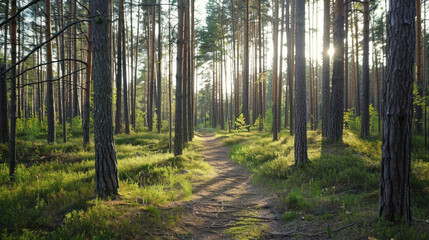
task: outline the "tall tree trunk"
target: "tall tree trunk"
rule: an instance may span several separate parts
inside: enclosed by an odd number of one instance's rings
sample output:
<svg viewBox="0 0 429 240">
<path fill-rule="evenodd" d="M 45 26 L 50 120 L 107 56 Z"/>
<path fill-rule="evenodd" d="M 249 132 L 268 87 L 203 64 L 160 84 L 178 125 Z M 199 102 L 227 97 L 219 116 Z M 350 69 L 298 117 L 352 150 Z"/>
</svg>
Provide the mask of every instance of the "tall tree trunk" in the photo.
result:
<svg viewBox="0 0 429 240">
<path fill-rule="evenodd" d="M 322 74 L 323 83 L 322 92 L 322 136 L 327 137 L 328 130 L 329 126 L 329 120 L 330 98 L 330 58 L 329 54 L 330 42 L 330 0 L 324 0 L 324 25 L 323 29 L 324 33 L 323 40 L 323 58 L 322 69 L 323 67 Z"/>
<path fill-rule="evenodd" d="M 422 29 L 421 6 L 421 0 L 415 0 L 416 4 L 416 81 L 418 94 L 420 98 L 423 97 L 423 81 L 422 74 L 423 70 L 422 65 Z M 417 104 L 415 105 L 416 111 L 416 129 L 417 133 L 422 134 L 423 132 L 422 124 L 423 116 L 423 109 L 421 105 Z"/>
<path fill-rule="evenodd" d="M 273 103 L 272 107 L 273 123 L 272 127 L 273 139 L 274 141 L 278 140 L 278 119 L 279 119 L 277 115 L 278 109 L 277 105 L 278 99 L 278 43 L 278 18 L 279 6 L 279 2 L 278 0 L 274 0 L 273 5 L 274 5 L 273 24 L 273 50 L 274 52 L 273 57 L 272 90 L 272 97 Z"/>
<path fill-rule="evenodd" d="M 91 89 L 92 67 L 92 54 L 93 50 L 92 37 L 92 27 L 90 23 L 88 26 L 88 40 L 87 47 L 88 45 L 87 54 L 86 76 L 85 95 L 84 105 L 83 120 L 83 144 L 85 148 L 90 141 L 90 107 Z"/>
<path fill-rule="evenodd" d="M 277 89 L 278 87 L 277 106 L 277 118 L 278 116 L 277 123 L 277 131 L 280 132 L 281 130 L 281 118 L 282 114 L 281 107 L 282 106 L 281 102 L 282 98 L 283 80 L 283 42 L 285 14 L 285 5 L 284 1 L 282 1 L 281 8 L 282 13 L 281 16 L 281 21 L 280 42 L 280 47 L 279 70 L 278 84 Z"/>
<path fill-rule="evenodd" d="M 73 117 L 81 116 L 80 115 L 79 103 L 78 94 L 78 74 L 73 74 Z M 77 48 L 78 50 L 77 43 L 77 31 L 76 26 L 72 26 L 72 33 L 73 45 L 72 43 L 73 49 L 73 53 L 74 59 L 77 59 Z M 77 8 L 77 0 L 72 0 L 70 2 L 72 9 L 72 21 L 76 20 L 77 11 L 76 6 Z M 74 71 L 78 70 L 77 65 L 75 61 L 73 61 L 73 71 Z"/>
<path fill-rule="evenodd" d="M 305 1 L 297 1 L 296 4 L 296 68 L 295 77 L 296 81 L 295 96 L 295 114 L 296 118 L 295 129 L 295 166 L 306 162 L 309 162 L 307 152 L 307 148 L 306 109 L 306 74 L 305 51 Z"/>
<path fill-rule="evenodd" d="M 7 91 L 7 74 L 3 74 L 5 75 L 0 76 L 0 112 L 2 113 L 0 116 L 0 143 L 5 143 L 8 141 L 9 133 L 9 124 L 7 106 L 8 106 Z M 0 66 L 0 72 L 4 71 L 7 67 L 7 44 L 4 44 L 4 65 Z M 9 0 L 6 0 L 5 9 L 5 19 L 9 18 L 8 17 L 9 5 Z M 7 23 L 4 27 L 4 43 L 7 43 L 7 35 L 8 27 Z"/>
<path fill-rule="evenodd" d="M 244 44 L 244 54 L 243 75 L 243 113 L 245 120 L 246 125 L 248 126 L 250 125 L 249 106 L 249 0 L 245 0 L 245 14 L 244 12 L 245 17 L 244 40 L 243 38 Z M 250 130 L 250 128 L 247 129 Z"/>
<path fill-rule="evenodd" d="M 10 103 L 10 116 L 9 149 L 9 176 L 12 182 L 14 181 L 16 166 L 16 76 L 16 68 L 15 63 L 16 65 L 17 45 L 17 41 L 16 37 L 17 33 L 17 18 L 15 17 L 11 22 L 10 32 L 11 44 L 11 62 L 12 66 L 14 66 L 11 70 L 11 74 L 12 76 L 10 88 L 11 88 Z M 17 5 L 16 0 L 12 0 L 11 5 L 11 15 L 13 16 L 17 11 Z"/>
<path fill-rule="evenodd" d="M 95 157 L 96 195 L 101 196 L 114 195 L 118 193 L 119 183 L 117 162 L 115 146 L 113 135 L 112 106 L 112 82 L 110 54 L 110 46 L 109 21 L 109 0 L 99 0 L 90 0 L 91 18 L 91 24 L 93 28 L 92 38 L 94 54 L 93 65 L 94 93 L 94 129 Z"/>
<path fill-rule="evenodd" d="M 369 98 L 370 100 L 369 91 L 369 80 L 370 82 L 369 75 L 369 10 L 369 0 L 364 0 L 363 5 L 364 9 L 363 15 L 364 15 L 363 38 L 363 91 L 361 111 L 362 111 L 361 126 L 361 132 L 360 136 L 363 138 L 366 138 L 370 136 L 370 127 L 369 104 Z"/>
<path fill-rule="evenodd" d="M 360 72 L 359 59 L 359 44 L 358 25 L 358 15 L 356 9 L 355 10 L 354 24 L 355 28 L 355 39 L 356 37 L 355 44 L 355 50 L 356 51 L 355 58 L 356 56 L 355 65 L 356 77 L 355 81 L 356 91 L 356 101 L 355 99 L 356 107 L 356 116 L 360 116 L 361 114 L 361 107 L 360 84 L 360 77 L 359 70 Z"/>
<path fill-rule="evenodd" d="M 184 31 L 184 24 L 183 24 L 185 9 L 185 4 L 186 6 L 185 0 L 178 0 L 178 29 L 177 50 L 176 83 L 176 94 L 175 125 L 174 150 L 174 155 L 177 156 L 182 154 L 183 144 L 183 138 L 182 119 L 183 113 L 182 115 L 183 99 L 182 89 L 183 65 L 183 53 Z"/>
<path fill-rule="evenodd" d="M 290 41 L 291 43 L 289 48 L 288 49 L 288 53 L 290 49 L 290 62 L 290 72 L 291 76 L 289 79 L 289 92 L 290 98 L 289 102 L 290 106 L 290 132 L 291 136 L 294 135 L 295 127 L 294 120 L 295 116 L 294 101 L 294 93 L 293 88 L 294 90 L 295 66 L 295 53 L 294 55 L 295 47 L 295 14 L 296 0 L 291 0 L 291 8 L 290 27 L 291 25 L 290 32 Z M 288 67 L 288 73 L 289 71 L 289 65 Z"/>
<path fill-rule="evenodd" d="M 125 132 L 126 134 L 130 134 L 129 114 L 128 101 L 128 90 L 127 71 L 127 67 L 126 60 L 127 62 L 126 43 L 127 43 L 126 38 L 126 30 L 124 25 L 125 19 L 124 13 L 124 9 L 122 7 L 122 12 L 119 13 L 122 15 L 122 21 L 123 25 L 121 31 L 122 29 L 122 54 L 123 74 L 123 103 L 124 101 L 123 109 L 125 128 Z"/>
<path fill-rule="evenodd" d="M 415 50 L 416 33 L 415 24 L 416 4 L 415 0 L 389 0 L 389 11 L 387 17 L 387 74 L 385 84 L 386 93 L 385 96 L 385 114 L 383 120 L 383 137 L 381 171 L 379 205 L 379 215 L 390 221 L 396 221 L 402 218 L 408 223 L 411 224 L 410 197 L 410 178 L 411 144 L 413 100 L 413 73 L 415 57 Z"/>
<path fill-rule="evenodd" d="M 53 68 L 52 64 L 47 64 L 47 98 L 48 128 L 47 143 L 54 143 L 56 139 L 56 128 L 55 113 L 54 107 L 53 84 L 52 82 L 53 78 Z M 46 21 L 45 25 L 46 31 L 46 39 L 48 40 L 51 36 L 51 4 L 50 0 L 45 0 L 46 6 L 45 4 Z M 52 62 L 52 43 L 50 40 L 46 45 L 46 59 L 47 63 Z"/>
<path fill-rule="evenodd" d="M 158 92 L 157 97 L 157 130 L 159 134 L 161 131 L 162 125 L 161 127 L 162 119 L 161 111 L 162 87 L 161 83 L 162 79 L 161 72 L 162 48 L 162 44 L 161 37 L 162 39 L 161 26 L 161 19 L 162 21 L 161 14 L 161 5 L 159 5 L 158 8 L 158 58 L 157 79 L 157 88 Z"/>
<path fill-rule="evenodd" d="M 171 153 L 172 145 L 172 78 L 173 74 L 172 57 L 173 51 L 172 53 L 171 32 L 171 6 L 170 4 L 171 0 L 169 0 L 168 14 L 169 18 L 169 45 L 168 44 L 169 50 L 168 49 L 169 57 L 169 61 L 168 65 L 169 73 L 168 81 L 169 81 L 168 87 L 169 103 L 169 153 Z"/>
<path fill-rule="evenodd" d="M 120 134 L 122 131 L 122 75 L 122 59 L 123 61 L 122 52 L 122 35 L 123 31 L 122 30 L 124 26 L 123 11 L 124 6 L 123 1 L 124 0 L 119 0 L 119 18 L 117 34 L 117 58 L 116 87 L 116 101 L 115 124 L 115 134 Z"/>
<path fill-rule="evenodd" d="M 344 100 L 344 31 L 343 4 L 343 0 L 337 0 L 336 5 L 335 31 L 334 34 L 334 46 L 336 50 L 334 57 L 334 61 L 332 79 L 332 91 L 330 101 L 330 105 L 329 124 L 327 138 L 328 142 L 337 142 L 342 141 L 343 130 Z"/>
<path fill-rule="evenodd" d="M 262 52 L 262 0 L 259 0 L 258 9 L 258 27 L 259 35 L 258 33 L 259 57 L 259 73 L 258 77 L 259 87 L 259 117 L 259 131 L 262 131 L 264 126 L 263 124 L 264 122 L 263 113 L 264 109 L 263 92 L 263 77 L 264 75 L 262 65 L 262 57 L 263 59 Z"/>
</svg>

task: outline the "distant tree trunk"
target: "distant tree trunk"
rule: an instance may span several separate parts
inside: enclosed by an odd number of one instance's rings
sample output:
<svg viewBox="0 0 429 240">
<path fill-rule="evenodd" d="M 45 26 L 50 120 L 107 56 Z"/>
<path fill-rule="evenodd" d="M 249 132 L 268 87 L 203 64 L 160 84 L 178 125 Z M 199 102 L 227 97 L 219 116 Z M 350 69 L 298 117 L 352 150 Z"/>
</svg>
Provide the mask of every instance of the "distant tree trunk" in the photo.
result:
<svg viewBox="0 0 429 240">
<path fill-rule="evenodd" d="M 61 91 L 62 112 L 62 122 L 63 138 L 63 142 L 66 143 L 67 141 L 66 113 L 67 113 L 66 100 L 66 86 L 65 84 L 66 80 L 64 77 L 61 81 L 61 86 L 62 84 Z M 65 54 L 64 45 L 65 45 L 64 38 L 64 34 L 61 34 L 60 37 L 60 52 L 61 58 L 65 58 Z M 57 0 L 57 4 L 59 8 L 59 13 L 62 17 L 63 15 L 63 1 L 61 0 Z M 61 74 L 63 77 L 66 73 L 65 63 L 63 60 L 61 63 Z M 60 24 L 60 28 L 64 28 L 64 19 L 63 17 L 59 20 Z"/>
<path fill-rule="evenodd" d="M 344 100 L 344 33 L 343 0 L 337 0 L 336 5 L 335 31 L 334 34 L 334 46 L 336 51 L 334 55 L 334 61 L 332 79 L 332 91 L 330 99 L 330 105 L 329 124 L 327 138 L 328 142 L 337 142 L 342 141 L 343 130 Z"/>
<path fill-rule="evenodd" d="M 90 110 L 91 88 L 92 66 L 92 53 L 93 49 L 92 40 L 92 27 L 90 23 L 88 26 L 88 43 L 86 73 L 85 98 L 84 101 L 83 124 L 83 142 L 84 148 L 90 141 Z"/>
<path fill-rule="evenodd" d="M 295 166 L 306 162 L 309 162 L 307 152 L 307 148 L 306 109 L 306 73 L 305 50 L 305 1 L 297 1 L 296 4 L 296 68 L 295 77 L 296 81 L 295 96 L 295 114 L 296 118 L 295 129 Z"/>
<path fill-rule="evenodd" d="M 290 70 L 288 65 L 288 72 L 290 72 L 289 85 L 289 92 L 290 98 L 289 102 L 290 106 L 290 132 L 291 136 L 294 135 L 295 127 L 294 121 L 296 108 L 295 110 L 294 107 L 294 90 L 293 92 L 294 87 L 295 67 L 295 53 L 294 55 L 295 47 L 295 12 L 296 0 L 291 0 L 291 8 L 290 27 L 291 25 L 290 32 L 290 46 L 288 49 L 288 53 L 290 50 L 290 57 L 288 61 L 288 64 L 290 64 Z"/>
<path fill-rule="evenodd" d="M 183 24 L 185 8 L 185 0 L 178 0 L 178 29 L 177 50 L 176 83 L 176 94 L 175 125 L 174 150 L 174 156 L 182 155 L 183 141 L 182 116 L 183 116 L 182 112 L 183 102 L 182 86 L 183 68 L 183 52 L 184 32 L 184 28 Z"/>
<path fill-rule="evenodd" d="M 330 58 L 329 54 L 330 42 L 330 0 L 324 0 L 324 25 L 323 32 L 324 30 L 323 43 L 323 58 L 322 69 L 323 67 L 322 74 L 323 83 L 322 92 L 322 136 L 327 138 L 327 135 L 329 124 L 330 95 Z"/>
<path fill-rule="evenodd" d="M 278 87 L 277 107 L 277 118 L 278 116 L 277 125 L 277 131 L 280 132 L 282 123 L 281 118 L 282 114 L 281 107 L 282 106 L 281 102 L 282 98 L 283 80 L 283 42 L 285 14 L 285 4 L 283 0 L 282 2 L 281 7 L 282 14 L 281 15 L 281 19 L 280 44 L 280 48 L 279 69 L 279 73 L 278 84 L 277 89 Z"/>
<path fill-rule="evenodd" d="M 102 197 L 118 193 L 119 184 L 117 162 L 115 146 L 113 135 L 112 106 L 112 82 L 110 54 L 109 17 L 109 0 L 90 0 L 91 18 L 91 24 L 93 28 L 92 38 L 94 55 L 93 64 L 94 92 L 94 128 L 95 158 L 96 194 Z"/>
<path fill-rule="evenodd" d="M 0 113 L 1 111 L 0 120 L 0 143 L 5 143 L 8 141 L 9 129 L 8 130 L 9 125 L 7 104 L 7 87 L 6 74 L 0 76 Z M 6 65 L 1 65 L 0 68 L 0 72 L 2 72 L 6 69 Z"/>
<path fill-rule="evenodd" d="M 387 17 L 387 74 L 385 84 L 386 93 L 385 96 L 385 114 L 383 120 L 383 139 L 380 186 L 379 208 L 379 215 L 390 221 L 395 222 L 401 219 L 405 220 L 409 225 L 411 223 L 410 198 L 410 179 L 411 171 L 410 167 L 411 155 L 411 145 L 413 101 L 413 71 L 414 71 L 416 31 L 415 26 L 416 0 L 389 0 L 389 11 Z"/>
<path fill-rule="evenodd" d="M 170 6 L 171 0 L 169 0 L 168 14 L 169 18 L 169 42 L 168 46 L 169 48 L 168 52 L 169 54 L 169 61 L 168 65 L 169 73 L 168 81 L 169 81 L 168 85 L 169 105 L 169 153 L 171 153 L 172 145 L 172 77 L 173 73 L 172 58 L 173 51 L 172 53 L 171 30 L 171 4 Z"/>
<path fill-rule="evenodd" d="M 79 102 L 78 95 L 78 74 L 73 74 L 73 117 L 77 117 L 80 116 Z M 76 26 L 72 26 L 72 34 L 71 38 L 73 39 L 73 45 L 72 43 L 73 49 L 73 53 L 74 59 L 77 59 L 77 51 L 78 49 L 76 36 L 77 38 L 77 30 Z M 76 8 L 77 2 L 76 0 L 72 1 L 70 1 L 70 2 L 72 9 L 72 21 L 74 21 L 78 18 L 76 18 L 77 12 Z M 77 71 L 77 65 L 75 61 L 73 61 L 73 71 Z"/>
<path fill-rule="evenodd" d="M 240 115 L 240 68 L 240 63 L 239 65 L 240 59 L 240 18 L 238 12 L 237 14 L 238 16 L 236 17 L 237 21 L 237 25 L 236 29 L 237 35 L 237 49 L 236 64 L 237 74 L 235 90 L 235 118 L 238 118 Z M 239 9 L 239 0 L 237 0 L 237 9 Z M 233 15 L 234 13 L 234 7 L 233 9 Z"/>
<path fill-rule="evenodd" d="M 355 99 L 356 105 L 356 116 L 360 116 L 361 114 L 361 108 L 360 103 L 361 105 L 360 86 L 360 78 L 359 69 L 360 71 L 359 62 L 359 46 L 358 23 L 358 15 L 356 10 L 355 13 L 355 17 L 354 21 L 355 29 L 355 39 L 356 37 L 355 44 L 355 53 L 356 61 L 355 59 L 356 83 L 356 101 Z"/>
<path fill-rule="evenodd" d="M 161 22 L 162 18 L 161 17 L 161 5 L 159 5 L 158 8 L 158 58 L 157 79 L 157 88 L 158 92 L 157 97 L 157 130 L 159 134 L 161 131 L 162 125 L 161 127 L 162 119 L 161 111 L 162 87 L 161 82 L 162 78 L 161 73 L 162 47 L 162 43 Z"/>
<path fill-rule="evenodd" d="M 122 6 L 122 12 L 119 13 L 122 15 L 122 23 L 123 25 L 121 31 L 122 29 L 122 54 L 123 74 L 123 100 L 124 104 L 123 107 L 123 111 L 125 126 L 125 132 L 126 134 L 130 134 L 129 114 L 129 110 L 128 105 L 129 107 L 128 98 L 128 90 L 127 71 L 127 67 L 126 60 L 127 62 L 126 41 L 126 33 L 124 23 L 125 21 L 124 10 Z"/>
<path fill-rule="evenodd" d="M 278 109 L 277 105 L 278 97 L 278 41 L 278 18 L 279 6 L 279 2 L 278 0 L 274 0 L 273 5 L 274 3 L 273 25 L 273 50 L 274 52 L 273 57 L 272 90 L 272 98 L 273 102 L 272 109 L 273 120 L 272 127 L 273 139 L 274 141 L 278 140 L 278 119 L 279 119 L 277 115 Z"/>
<path fill-rule="evenodd" d="M 9 124 L 7 107 L 8 103 L 7 94 L 7 74 L 3 74 L 5 75 L 0 76 L 0 112 L 2 113 L 0 117 L 0 143 L 5 143 L 8 141 L 9 133 Z M 0 66 L 0 72 L 4 71 L 7 67 L 7 44 L 4 44 L 4 65 Z M 9 18 L 8 17 L 9 5 L 9 0 L 6 0 L 5 9 L 5 19 Z M 7 35 L 8 27 L 7 23 L 4 27 L 4 43 L 7 43 Z"/>
<path fill-rule="evenodd" d="M 47 102 L 48 124 L 48 128 L 47 143 L 54 143 L 56 139 L 56 129 L 55 112 L 54 108 L 53 85 L 52 81 L 53 79 L 53 68 L 52 64 L 47 64 Z M 51 36 L 51 4 L 50 0 L 46 0 L 45 3 L 46 3 L 45 7 L 46 19 L 45 27 L 46 29 L 46 39 L 48 40 Z M 46 45 L 46 62 L 52 62 L 52 43 L 50 40 Z"/>
<path fill-rule="evenodd" d="M 347 111 L 349 108 L 349 103 L 350 105 L 349 98 L 349 60 L 348 55 L 349 43 L 348 39 L 349 23 L 348 17 L 349 15 L 349 8 L 350 4 L 347 4 L 344 9 L 345 33 L 345 39 L 344 48 L 345 60 L 344 58 L 345 64 L 345 76 L 344 83 L 345 81 L 344 96 L 345 96 L 344 100 L 345 102 L 344 107 L 344 111 Z"/>
<path fill-rule="evenodd" d="M 259 74 L 258 78 L 259 86 L 259 117 L 259 131 L 262 131 L 264 126 L 263 124 L 264 122 L 263 113 L 264 109 L 263 92 L 263 76 L 262 57 L 263 59 L 262 52 L 262 0 L 259 0 L 258 9 L 258 27 L 259 35 L 258 33 L 259 57 Z"/>
<path fill-rule="evenodd" d="M 369 101 L 370 97 L 369 92 L 369 80 L 370 82 L 369 75 L 369 20 L 370 22 L 369 15 L 369 0 L 364 0 L 363 7 L 364 7 L 363 12 L 364 17 L 363 36 L 363 84 L 362 109 L 361 128 L 361 132 L 360 136 L 363 138 L 368 138 L 370 135 L 370 126 L 369 105 Z"/>
<path fill-rule="evenodd" d="M 245 120 L 246 126 L 250 125 L 249 106 L 249 0 L 244 0 L 245 2 L 245 12 L 244 14 L 245 18 L 244 39 L 243 38 L 244 44 L 244 54 L 243 75 L 243 113 Z M 247 129 L 250 130 L 250 128 Z"/>
<path fill-rule="evenodd" d="M 117 64 L 116 81 L 116 101 L 115 124 L 115 134 L 120 134 L 122 131 L 122 75 L 122 39 L 122 35 L 123 31 L 122 30 L 124 26 L 123 4 L 123 0 L 119 0 L 119 18 L 117 34 L 117 61 L 116 66 Z"/>
<path fill-rule="evenodd" d="M 17 46 L 17 41 L 16 37 L 17 33 L 17 18 L 15 17 L 11 22 L 10 32 L 11 44 L 11 62 L 12 66 L 14 66 L 11 70 L 11 74 L 12 76 L 10 88 L 11 88 L 10 103 L 10 119 L 9 152 L 9 176 L 12 182 L 14 181 L 16 166 L 16 76 L 16 68 L 14 65 L 16 64 Z M 11 15 L 14 15 L 17 11 L 17 5 L 16 0 L 12 0 L 11 5 Z"/>
</svg>

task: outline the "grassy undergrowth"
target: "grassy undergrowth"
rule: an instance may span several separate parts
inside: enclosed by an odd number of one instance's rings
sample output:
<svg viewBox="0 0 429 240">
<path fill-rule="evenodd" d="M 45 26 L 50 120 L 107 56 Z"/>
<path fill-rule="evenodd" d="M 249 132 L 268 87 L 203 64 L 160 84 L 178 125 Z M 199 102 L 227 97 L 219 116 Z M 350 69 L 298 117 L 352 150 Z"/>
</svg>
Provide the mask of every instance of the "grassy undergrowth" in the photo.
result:
<svg viewBox="0 0 429 240">
<path fill-rule="evenodd" d="M 181 208 L 167 208 L 163 206 L 166 202 L 189 199 L 192 194 L 191 182 L 202 178 L 213 169 L 199 157 L 198 152 L 202 145 L 198 138 L 188 145 L 182 156 L 176 157 L 168 153 L 168 133 L 154 134 L 141 129 L 130 135 L 123 134 L 115 136 L 120 182 L 119 196 L 112 200 L 94 199 L 95 182 L 94 155 L 93 143 L 83 150 L 81 137 L 79 133 L 69 136 L 68 143 L 46 144 L 42 134 L 26 141 L 18 140 L 17 148 L 19 164 L 17 170 L 15 183 L 10 183 L 8 177 L 7 146 L 1 144 L 2 162 L 0 166 L 0 239 L 127 239 L 156 238 L 157 235 L 168 234 L 178 224 Z"/>
<path fill-rule="evenodd" d="M 286 132 L 281 132 L 279 141 L 273 142 L 271 133 L 253 131 L 249 133 L 231 133 L 222 132 L 217 135 L 222 137 L 225 144 L 232 146 L 231 156 L 233 160 L 247 167 L 252 173 L 253 181 L 268 183 L 281 197 L 284 208 L 283 221 L 293 229 L 306 227 L 307 231 L 323 233 L 324 237 L 334 237 L 342 239 L 359 239 L 367 239 L 371 237 L 378 239 L 429 239 L 429 168 L 428 153 L 421 138 L 417 136 L 413 144 L 412 179 L 412 209 L 414 220 L 413 227 L 392 225 L 382 221 L 377 220 L 378 188 L 380 174 L 379 170 L 381 155 L 381 141 L 377 138 L 362 140 L 353 132 L 345 131 L 343 144 L 327 145 L 322 140 L 320 131 L 308 131 L 308 155 L 311 163 L 298 167 L 294 167 L 294 138 Z M 343 226 L 350 226 L 343 229 L 337 230 Z"/>
</svg>

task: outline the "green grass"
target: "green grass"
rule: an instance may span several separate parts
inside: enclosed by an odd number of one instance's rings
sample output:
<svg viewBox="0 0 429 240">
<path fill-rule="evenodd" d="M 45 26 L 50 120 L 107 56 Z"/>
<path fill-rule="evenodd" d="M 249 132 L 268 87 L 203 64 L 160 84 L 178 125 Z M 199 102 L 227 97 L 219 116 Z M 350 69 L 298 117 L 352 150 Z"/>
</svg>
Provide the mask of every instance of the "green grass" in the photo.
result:
<svg viewBox="0 0 429 240">
<path fill-rule="evenodd" d="M 322 140 L 320 131 L 308 131 L 308 155 L 311 162 L 298 167 L 294 167 L 294 139 L 284 130 L 280 135 L 280 140 L 273 142 L 271 134 L 266 132 L 232 133 L 220 132 L 219 135 L 226 145 L 232 145 L 231 157 L 237 162 L 247 167 L 252 172 L 252 179 L 256 182 L 267 183 L 280 195 L 286 212 L 280 217 L 294 229 L 294 225 L 310 224 L 311 228 L 326 232 L 330 237 L 346 238 L 351 235 L 364 238 L 373 237 L 380 239 L 424 239 L 429 237 L 429 227 L 427 222 L 429 214 L 429 167 L 428 152 L 424 147 L 424 142 L 421 136 L 416 136 L 413 141 L 412 166 L 412 211 L 415 222 L 411 228 L 403 225 L 390 225 L 378 221 L 378 214 L 377 210 L 378 198 L 379 171 L 381 155 L 381 140 L 377 137 L 363 140 L 354 132 L 345 130 L 343 143 L 328 145 Z M 353 223 L 354 225 L 338 232 L 332 232 L 336 228 Z"/>
<path fill-rule="evenodd" d="M 16 182 L 10 183 L 8 176 L 9 170 L 6 162 L 7 146 L 0 145 L 4 162 L 0 164 L 0 239 L 104 239 L 133 238 L 140 236 L 149 237 L 159 231 L 170 231 L 179 222 L 181 209 L 161 207 L 168 202 L 189 199 L 192 194 L 191 182 L 203 178 L 213 170 L 200 156 L 198 152 L 202 145 L 198 138 L 188 144 L 182 156 L 176 157 L 168 153 L 168 134 L 154 134 L 141 129 L 129 135 L 122 134 L 115 137 L 118 162 L 120 186 L 120 196 L 113 200 L 99 200 L 94 198 L 95 186 L 94 153 L 93 144 L 83 150 L 81 136 L 72 132 L 67 143 L 46 144 L 42 134 L 27 141 L 18 140 L 17 146 L 19 163 L 16 173 Z"/>
</svg>

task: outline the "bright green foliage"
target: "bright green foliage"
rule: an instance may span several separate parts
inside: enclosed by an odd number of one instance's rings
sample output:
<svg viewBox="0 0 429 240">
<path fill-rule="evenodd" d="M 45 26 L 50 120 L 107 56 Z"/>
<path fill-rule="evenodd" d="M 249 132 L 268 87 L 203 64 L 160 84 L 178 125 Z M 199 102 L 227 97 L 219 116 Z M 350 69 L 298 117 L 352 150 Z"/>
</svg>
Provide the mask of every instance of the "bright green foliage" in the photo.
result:
<svg viewBox="0 0 429 240">
<path fill-rule="evenodd" d="M 246 125 L 245 120 L 243 113 L 241 113 L 239 117 L 236 119 L 235 124 L 236 127 L 235 132 L 242 132 L 247 131 L 247 130 L 250 126 L 251 125 Z"/>
</svg>

